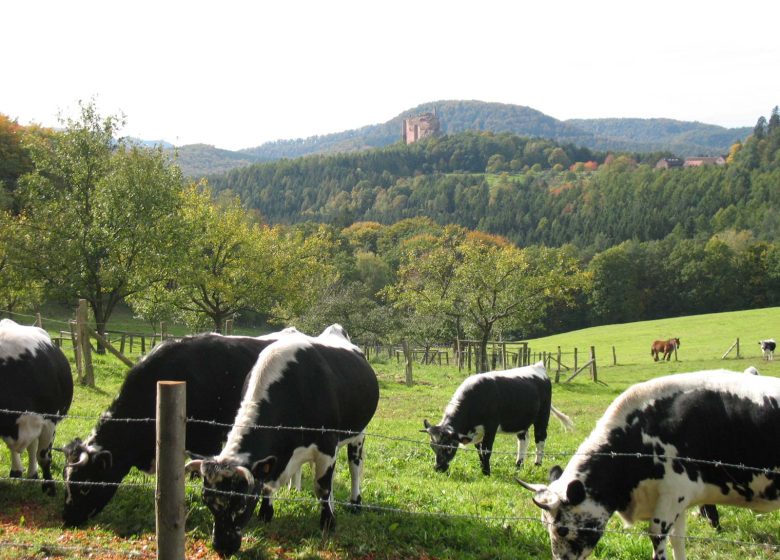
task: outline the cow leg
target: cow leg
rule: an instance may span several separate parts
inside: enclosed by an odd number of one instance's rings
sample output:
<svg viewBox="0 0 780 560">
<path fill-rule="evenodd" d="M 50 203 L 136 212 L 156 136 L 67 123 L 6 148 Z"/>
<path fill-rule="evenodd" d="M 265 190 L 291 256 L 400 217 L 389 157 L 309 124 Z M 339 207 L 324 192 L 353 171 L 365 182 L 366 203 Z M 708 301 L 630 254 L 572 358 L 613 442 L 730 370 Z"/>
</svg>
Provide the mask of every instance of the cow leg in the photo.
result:
<svg viewBox="0 0 780 560">
<path fill-rule="evenodd" d="M 12 478 L 21 478 L 23 473 L 23 465 L 20 452 L 10 447 L 9 448 L 11 459 L 11 467 L 9 476 Z"/>
<path fill-rule="evenodd" d="M 490 467 L 490 459 L 492 452 L 492 448 L 495 437 L 495 431 L 491 430 L 492 431 L 486 431 L 482 441 L 476 444 L 481 465 L 482 474 L 488 476 L 491 474 Z"/>
<path fill-rule="evenodd" d="M 685 560 L 686 558 L 685 548 L 686 528 L 686 521 L 685 512 L 683 511 L 673 525 L 670 535 L 674 556 L 674 560 Z"/>
<path fill-rule="evenodd" d="M 364 440 L 365 436 L 361 435 L 357 440 L 347 445 L 347 452 L 350 475 L 351 483 L 351 491 L 350 502 L 352 506 L 350 510 L 356 513 L 360 511 L 359 507 L 362 501 L 360 486 L 362 478 L 364 455 Z"/>
<path fill-rule="evenodd" d="M 294 488 L 298 491 L 301 491 L 302 471 L 303 465 L 301 465 L 295 472 L 290 479 L 288 486 L 288 488 Z"/>
<path fill-rule="evenodd" d="M 544 451 L 546 440 L 541 440 L 536 442 L 536 457 L 535 466 L 541 466 L 544 454 Z"/>
<path fill-rule="evenodd" d="M 528 431 L 522 431 L 517 434 L 517 448 L 516 467 L 521 467 L 525 458 L 527 452 L 528 446 Z"/>
<path fill-rule="evenodd" d="M 32 479 L 38 479 L 38 460 L 37 456 L 39 445 L 39 440 L 36 438 L 31 441 L 27 448 L 28 460 L 27 478 Z"/>
<path fill-rule="evenodd" d="M 719 515 L 716 505 L 709 504 L 707 505 L 702 505 L 699 509 L 701 516 L 708 520 L 712 528 L 720 531 Z"/>
<path fill-rule="evenodd" d="M 262 521 L 267 523 L 271 521 L 274 514 L 274 510 L 271 495 L 263 495 L 261 501 L 260 508 L 258 513 L 259 517 Z"/>
<path fill-rule="evenodd" d="M 662 494 L 658 500 L 653 517 L 650 523 L 649 531 L 654 550 L 653 560 L 668 560 L 667 549 L 667 537 L 673 532 L 672 544 L 675 555 L 675 560 L 685 560 L 684 541 L 686 527 L 684 514 L 687 503 L 686 499 L 681 502 L 676 496 Z"/>
<path fill-rule="evenodd" d="M 335 528 L 335 519 L 332 500 L 332 488 L 336 454 L 334 449 L 333 456 L 320 452 L 315 460 L 315 480 L 314 491 L 321 504 L 320 527 L 323 532 L 327 533 Z"/>
<path fill-rule="evenodd" d="M 51 470 L 52 459 L 51 450 L 54 439 L 55 431 L 56 427 L 54 423 L 50 421 L 44 421 L 38 441 L 38 451 L 37 455 L 42 471 L 44 481 L 42 487 L 43 492 L 51 496 L 56 495 L 55 485 L 52 479 Z"/>
</svg>

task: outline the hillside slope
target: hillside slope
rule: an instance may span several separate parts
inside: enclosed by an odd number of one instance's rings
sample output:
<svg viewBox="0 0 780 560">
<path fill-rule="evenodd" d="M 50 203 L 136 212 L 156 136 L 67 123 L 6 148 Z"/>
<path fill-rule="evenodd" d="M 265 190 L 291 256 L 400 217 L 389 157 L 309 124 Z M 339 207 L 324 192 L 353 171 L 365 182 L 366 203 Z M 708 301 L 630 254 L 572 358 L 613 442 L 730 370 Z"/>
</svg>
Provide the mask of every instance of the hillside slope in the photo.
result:
<svg viewBox="0 0 780 560">
<path fill-rule="evenodd" d="M 197 176 L 218 173 L 250 163 L 300 157 L 306 155 L 351 152 L 388 146 L 401 140 L 403 120 L 410 116 L 435 111 L 441 123 L 441 133 L 454 134 L 467 131 L 507 132 L 528 137 L 538 137 L 604 151 L 656 152 L 669 151 L 679 156 L 725 154 L 734 141 L 744 139 L 752 130 L 748 128 L 728 129 L 713 125 L 664 119 L 577 119 L 562 121 L 529 107 L 508 104 L 458 100 L 442 100 L 423 104 L 407 110 L 386 122 L 335 133 L 299 139 L 279 140 L 234 152 L 203 145 L 183 146 L 178 149 L 178 162 L 187 176 Z"/>
</svg>

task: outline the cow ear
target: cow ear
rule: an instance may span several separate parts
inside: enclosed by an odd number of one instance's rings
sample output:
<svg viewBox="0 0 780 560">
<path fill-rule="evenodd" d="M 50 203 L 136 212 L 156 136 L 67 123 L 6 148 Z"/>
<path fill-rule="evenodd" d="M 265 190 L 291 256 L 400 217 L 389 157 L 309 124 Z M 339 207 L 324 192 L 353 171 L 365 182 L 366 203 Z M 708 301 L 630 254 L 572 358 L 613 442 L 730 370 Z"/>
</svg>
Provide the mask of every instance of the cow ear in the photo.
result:
<svg viewBox="0 0 780 560">
<path fill-rule="evenodd" d="M 272 470 L 276 462 L 276 457 L 272 455 L 265 458 L 254 463 L 251 468 L 251 472 L 255 478 L 262 480 L 266 479 Z"/>
<path fill-rule="evenodd" d="M 429 433 L 430 431 L 431 425 L 427 419 L 424 419 L 423 421 L 424 429 L 420 432 Z"/>
<path fill-rule="evenodd" d="M 473 439 L 466 435 L 459 435 L 458 437 L 460 443 L 465 445 L 471 443 L 472 440 Z"/>
<path fill-rule="evenodd" d="M 562 475 L 563 471 L 563 469 L 558 465 L 554 465 L 550 470 L 548 476 L 549 481 L 552 482 L 558 479 Z"/>
<path fill-rule="evenodd" d="M 105 450 L 99 452 L 95 455 L 94 460 L 95 464 L 99 466 L 104 469 L 108 469 L 111 468 L 113 461 L 112 452 Z"/>
<path fill-rule="evenodd" d="M 585 500 L 586 494 L 584 485 L 581 480 L 575 479 L 567 485 L 566 498 L 568 503 L 574 506 L 578 505 Z"/>
</svg>

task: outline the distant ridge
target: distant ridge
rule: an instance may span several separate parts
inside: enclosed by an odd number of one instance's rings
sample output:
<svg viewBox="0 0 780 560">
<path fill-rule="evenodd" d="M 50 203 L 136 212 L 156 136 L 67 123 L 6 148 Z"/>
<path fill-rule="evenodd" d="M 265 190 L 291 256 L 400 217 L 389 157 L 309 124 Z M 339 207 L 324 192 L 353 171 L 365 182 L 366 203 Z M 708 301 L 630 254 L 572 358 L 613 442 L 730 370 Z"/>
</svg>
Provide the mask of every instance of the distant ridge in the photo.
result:
<svg viewBox="0 0 780 560">
<path fill-rule="evenodd" d="M 356 129 L 301 139 L 279 140 L 233 152 L 201 144 L 178 147 L 178 162 L 187 176 L 197 176 L 222 173 L 230 169 L 259 162 L 317 154 L 348 152 L 383 147 L 400 141 L 403 118 L 435 110 L 440 120 L 442 134 L 453 134 L 470 130 L 514 133 L 521 136 L 540 137 L 603 151 L 653 152 L 668 151 L 678 156 L 711 155 L 724 155 L 735 141 L 742 140 L 753 131 L 748 127 L 730 129 L 714 125 L 667 119 L 573 119 L 561 121 L 529 107 L 509 104 L 459 100 L 443 100 L 422 104 L 407 110 L 385 123 L 369 125 Z"/>
</svg>

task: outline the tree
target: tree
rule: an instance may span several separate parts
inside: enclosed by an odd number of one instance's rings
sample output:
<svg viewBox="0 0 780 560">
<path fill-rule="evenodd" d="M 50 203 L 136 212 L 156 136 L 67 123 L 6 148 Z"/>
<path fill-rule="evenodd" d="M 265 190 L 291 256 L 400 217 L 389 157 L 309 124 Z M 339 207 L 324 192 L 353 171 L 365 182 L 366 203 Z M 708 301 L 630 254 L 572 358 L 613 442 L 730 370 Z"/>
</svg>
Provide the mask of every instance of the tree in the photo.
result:
<svg viewBox="0 0 780 560">
<path fill-rule="evenodd" d="M 459 246 L 465 237 L 467 231 L 457 226 L 446 226 L 439 236 L 428 234 L 411 238 L 404 243 L 401 263 L 397 272 L 398 281 L 384 290 L 384 294 L 399 313 L 408 319 L 401 322 L 403 334 L 408 337 L 420 340 L 425 345 L 435 340 L 453 339 L 462 335 L 461 325 L 462 313 L 459 297 L 453 286 L 456 270 L 460 260 Z"/>
<path fill-rule="evenodd" d="M 642 313 L 642 304 L 639 263 L 636 258 L 636 246 L 632 251 L 630 242 L 626 242 L 595 255 L 589 264 L 588 268 L 592 278 L 592 286 L 589 296 L 589 302 L 592 316 L 597 324 L 619 323 L 637 319 Z"/>
<path fill-rule="evenodd" d="M 449 235 L 438 241 L 432 241 L 428 250 L 417 254 L 408 252 L 398 275 L 399 281 L 387 292 L 397 306 L 406 307 L 412 315 L 414 325 L 419 317 L 429 319 L 418 324 L 443 325 L 445 318 L 462 320 L 464 329 L 478 337 L 480 342 L 480 370 L 488 371 L 487 345 L 495 331 L 505 332 L 517 329 L 528 329 L 537 325 L 548 305 L 554 302 L 567 300 L 583 279 L 576 262 L 563 251 L 552 249 L 521 250 L 499 237 L 474 232 L 467 234 L 461 230 L 449 230 Z"/>
<path fill-rule="evenodd" d="M 86 299 L 94 315 L 97 331 L 102 334 L 116 305 L 126 298 L 168 278 L 184 239 L 177 219 L 181 184 L 180 170 L 159 150 L 151 150 L 129 145 L 115 139 L 124 119 L 118 116 L 100 117 L 94 103 L 80 103 L 80 116 L 76 119 L 60 119 L 64 129 L 49 136 L 33 136 L 27 145 L 35 169 L 20 179 L 21 213 L 17 221 L 21 234 L 15 238 L 10 250 L 13 259 L 19 266 L 41 282 L 50 296 L 63 301 Z"/>
<path fill-rule="evenodd" d="M 40 283 L 27 275 L 9 256 L 9 247 L 13 241 L 19 234 L 18 225 L 11 215 L 0 210 L 0 310 L 5 310 L 11 312 L 24 309 L 30 309 L 40 302 L 42 297 L 42 287 Z"/>
</svg>

